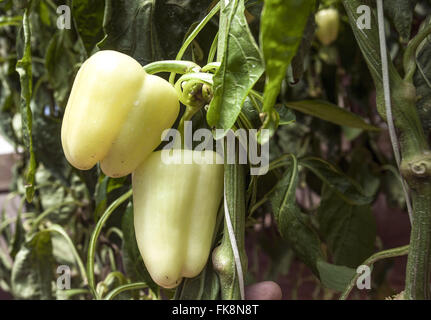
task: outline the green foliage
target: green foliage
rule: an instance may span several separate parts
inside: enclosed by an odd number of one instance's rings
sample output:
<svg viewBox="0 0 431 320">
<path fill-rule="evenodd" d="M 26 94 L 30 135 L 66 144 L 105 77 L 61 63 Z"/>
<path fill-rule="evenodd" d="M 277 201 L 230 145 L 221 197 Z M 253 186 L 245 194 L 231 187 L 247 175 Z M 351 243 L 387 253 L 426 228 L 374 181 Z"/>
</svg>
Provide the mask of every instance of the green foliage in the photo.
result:
<svg viewBox="0 0 431 320">
<path fill-rule="evenodd" d="M 247 24 L 244 14 L 244 0 L 230 1 L 227 6 L 222 3 L 221 12 L 221 26 L 218 37 L 218 60 L 222 64 L 214 76 L 214 97 L 211 102 L 207 115 L 209 125 L 221 128 L 226 132 L 233 126 L 241 110 L 241 108 L 249 92 L 260 77 L 264 70 L 261 55 Z"/>
<path fill-rule="evenodd" d="M 271 195 L 271 202 L 275 218 L 282 237 L 287 240 L 301 260 L 317 275 L 318 275 L 316 262 L 324 257 L 320 247 L 320 239 L 307 218 L 300 210 L 296 202 L 296 190 L 298 182 L 298 164 L 296 158 L 292 158 L 286 171 L 282 179 L 278 181 L 274 191 Z"/>
<path fill-rule="evenodd" d="M 213 245 L 223 268 L 210 257 L 199 277 L 184 280 L 176 290 L 161 291 L 150 277 L 137 247 L 134 228 L 130 177 L 115 179 L 103 175 L 98 166 L 85 172 L 72 168 L 64 157 L 61 141 L 61 123 L 73 82 L 82 63 L 98 50 L 115 50 L 128 54 L 144 65 L 160 60 L 183 59 L 198 68 L 169 70 L 172 84 L 178 79 L 174 73 L 184 71 L 183 81 L 175 83 L 187 101 L 203 101 L 202 108 L 193 113 L 193 130 L 222 128 L 224 134 L 215 138 L 222 142 L 226 131 L 243 128 L 257 130 L 260 144 L 270 141 L 269 172 L 263 176 L 250 176 L 250 165 L 237 166 L 227 165 L 225 170 L 226 198 L 246 281 L 250 283 L 258 279 L 278 280 L 299 266 L 311 270 L 319 293 L 350 292 L 357 265 L 407 253 L 405 248 L 374 254 L 379 247 L 373 204 L 381 194 L 391 206 L 404 208 L 405 204 L 398 170 L 392 156 L 380 149 L 390 146 L 382 142 L 386 130 L 380 55 L 374 2 L 367 0 L 322 1 L 272 0 L 195 1 L 71 0 L 72 18 L 71 29 L 58 30 L 56 8 L 65 1 L 20 1 L 0 0 L 0 132 L 15 148 L 20 157 L 13 170 L 12 193 L 22 199 L 16 216 L 10 216 L 0 207 L 0 289 L 11 292 L 17 299 L 157 299 L 171 297 L 178 299 L 240 298 L 239 277 L 221 203 Z M 403 70 L 402 57 L 416 25 L 426 28 L 430 20 L 412 9 L 416 3 L 428 9 L 426 1 L 384 1 L 388 25 L 397 33 L 388 35 L 389 65 L 396 124 L 403 136 L 402 147 L 421 136 L 421 123 L 427 137 L 431 129 L 431 70 L 429 37 L 423 40 L 413 54 L 416 68 L 414 75 L 417 103 L 403 104 L 401 94 L 406 87 L 401 78 L 409 70 Z M 338 7 L 342 20 L 338 41 L 326 49 L 313 39 L 315 31 L 314 13 L 319 5 Z M 56 268 L 61 264 L 70 265 L 72 290 L 56 290 Z M 355 25 L 360 3 L 372 7 L 372 29 L 359 30 Z M 295 297 L 299 288 L 292 286 L 286 296 Z M 305 281 L 300 271 L 294 275 L 298 282 Z M 260 255 L 270 257 L 265 268 Z M 269 129 L 270 135 L 262 135 L 262 129 Z"/>
</svg>

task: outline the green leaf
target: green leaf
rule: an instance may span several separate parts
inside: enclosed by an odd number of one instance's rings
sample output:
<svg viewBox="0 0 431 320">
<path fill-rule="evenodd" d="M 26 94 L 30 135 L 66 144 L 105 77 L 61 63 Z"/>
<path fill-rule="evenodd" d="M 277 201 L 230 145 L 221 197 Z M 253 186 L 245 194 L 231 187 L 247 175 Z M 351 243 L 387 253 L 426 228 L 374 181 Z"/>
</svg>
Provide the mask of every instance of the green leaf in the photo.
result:
<svg viewBox="0 0 431 320">
<path fill-rule="evenodd" d="M 34 98 L 32 99 L 31 106 L 33 113 L 33 132 L 34 152 L 39 163 L 43 164 L 44 168 L 50 171 L 52 175 L 61 180 L 62 184 L 69 185 L 68 177 L 70 177 L 71 168 L 65 157 L 61 141 L 61 130 L 62 114 L 58 105 L 54 105 L 52 91 L 44 86 L 39 86 L 38 90 L 34 92 Z M 67 87 L 71 84 L 67 83 Z"/>
<path fill-rule="evenodd" d="M 260 38 L 260 44 L 262 49 L 266 67 L 266 80 L 264 92 L 264 100 L 263 109 L 269 119 L 265 121 L 262 129 L 268 129 L 279 126 L 275 119 L 271 114 L 281 87 L 281 82 L 285 78 L 287 69 L 296 53 L 299 46 L 302 40 L 303 32 L 306 25 L 307 21 L 315 6 L 315 0 L 306 1 L 288 0 L 265 0 L 261 17 Z M 264 144 L 267 140 L 260 140 Z"/>
<path fill-rule="evenodd" d="M 277 105 L 279 106 L 276 106 L 276 111 L 278 112 L 279 116 L 279 125 L 286 125 L 290 124 L 295 121 L 296 121 L 296 117 L 292 110 L 288 109 L 281 105 Z"/>
<path fill-rule="evenodd" d="M 219 282 L 218 277 L 214 270 L 213 270 L 211 257 L 207 264 L 201 273 L 197 277 L 191 278 L 185 278 L 180 286 L 175 293 L 175 300 L 215 300 L 219 298 L 220 283 Z"/>
<path fill-rule="evenodd" d="M 10 255 L 12 258 L 16 258 L 15 257 L 21 248 L 23 243 L 25 242 L 25 231 L 22 222 L 21 214 L 22 212 L 22 208 L 19 208 L 16 219 L 15 226 L 15 232 L 14 232 L 11 244 Z"/>
<path fill-rule="evenodd" d="M 39 4 L 39 14 L 41 22 L 47 26 L 51 26 L 51 22 L 49 10 L 47 3 L 44 1 L 40 1 Z"/>
<path fill-rule="evenodd" d="M 88 55 L 90 55 L 95 46 L 104 36 L 103 29 L 103 23 L 105 4 L 105 0 L 72 0 L 72 14 L 75 21 L 78 33 L 82 40 Z"/>
<path fill-rule="evenodd" d="M 23 30 L 25 46 L 21 59 L 17 62 L 16 69 L 20 77 L 21 91 L 21 101 L 20 110 L 22 118 L 22 123 L 24 135 L 24 140 L 27 151 L 29 155 L 29 160 L 26 175 L 26 200 L 31 203 L 34 195 L 34 186 L 36 163 L 33 147 L 32 128 L 32 111 L 30 105 L 32 94 L 32 68 L 31 45 L 31 35 L 28 10 L 26 8 L 23 19 Z"/>
<path fill-rule="evenodd" d="M 241 108 L 249 92 L 263 73 L 264 70 L 262 58 L 258 47 L 251 33 L 244 15 L 244 0 L 231 0 L 227 5 L 222 1 L 220 21 L 225 23 L 220 23 L 218 49 L 218 60 L 222 62 L 220 67 L 214 76 L 214 97 L 211 102 L 207 115 L 207 120 L 209 125 L 224 129 L 225 133 L 232 127 L 241 111 Z"/>
<path fill-rule="evenodd" d="M 52 246 L 50 233 L 41 231 L 30 238 L 16 255 L 12 271 L 12 290 L 16 298 L 21 299 L 53 299 L 52 285 L 53 277 L 53 264 L 54 260 L 52 254 Z"/>
<path fill-rule="evenodd" d="M 338 125 L 345 126 L 373 131 L 377 131 L 381 129 L 365 122 L 362 118 L 355 114 L 349 111 L 331 103 L 326 101 L 320 100 L 302 100 L 304 101 L 286 102 L 285 106 L 292 109 L 321 119 Z"/>
<path fill-rule="evenodd" d="M 132 203 L 130 203 L 123 215 L 122 222 L 123 239 L 122 250 L 123 254 L 122 258 L 124 267 L 127 275 L 132 281 L 137 282 L 146 282 L 153 292 L 157 292 L 158 287 L 151 278 L 146 268 L 138 248 L 135 235 L 134 222 L 133 211 L 133 207 Z"/>
<path fill-rule="evenodd" d="M 74 46 L 74 42 L 71 36 L 71 32 L 66 29 L 57 31 L 49 42 L 46 52 L 45 61 L 45 65 L 51 87 L 54 89 L 54 97 L 56 102 L 63 108 L 65 108 L 73 82 L 73 78 L 77 70 L 76 65 L 79 61 L 79 56 L 75 53 Z"/>
<path fill-rule="evenodd" d="M 67 202 L 73 202 L 74 198 L 70 190 L 61 184 L 59 182 L 50 172 L 50 171 L 42 167 L 39 167 L 36 173 L 36 180 L 35 180 L 40 187 L 39 192 L 40 201 L 42 206 L 41 210 L 47 210 L 54 207 L 59 207 L 49 215 L 49 219 L 51 222 L 58 223 L 64 223 L 68 221 L 72 214 L 76 212 L 77 208 L 76 204 L 72 204 L 61 205 Z M 75 197 L 82 199 L 84 197 L 82 183 L 80 189 L 78 184 L 73 185 Z"/>
<path fill-rule="evenodd" d="M 376 222 L 371 209 L 370 205 L 355 206 L 347 203 L 342 199 L 331 189 L 325 186 L 322 192 L 322 198 L 317 215 L 321 233 L 326 242 L 331 253 L 335 264 L 351 267 L 357 267 L 373 253 L 376 237 Z"/>
<path fill-rule="evenodd" d="M 316 262 L 324 257 L 320 246 L 320 238 L 307 220 L 305 216 L 300 210 L 296 202 L 296 190 L 298 182 L 298 164 L 296 158 L 292 157 L 291 163 L 281 179 L 278 182 L 274 190 L 270 196 L 270 199 L 276 223 L 282 237 L 287 240 L 299 258 L 312 270 L 314 274 L 318 275 Z"/>
<path fill-rule="evenodd" d="M 258 129 L 262 124 L 262 122 L 259 116 L 259 112 L 257 108 L 253 104 L 252 100 L 248 97 L 247 97 L 244 103 L 241 111 L 242 115 L 246 117 L 247 121 L 253 126 L 251 127 Z"/>
<path fill-rule="evenodd" d="M 403 44 L 407 44 L 410 38 L 411 30 L 413 19 L 414 8 L 418 0 L 392 0 L 390 1 L 383 1 L 384 8 L 385 12 L 385 16 L 391 20 L 395 27 L 399 35 L 400 40 Z"/>
<path fill-rule="evenodd" d="M 157 6 L 155 0 L 130 1 L 126 0 L 106 0 L 105 14 L 103 25 L 105 36 L 103 40 L 97 44 L 100 49 L 110 49 L 122 52 L 131 56 L 144 65 L 154 61 L 174 59 L 182 44 L 186 33 L 193 22 L 199 18 L 206 10 L 211 1 L 207 0 L 197 1 L 157 1 Z"/>
<path fill-rule="evenodd" d="M 344 291 L 345 289 L 356 274 L 356 270 L 354 269 L 343 266 L 328 263 L 322 260 L 317 262 L 317 267 L 319 271 L 320 279 L 323 285 L 327 288 L 340 292 Z"/>
<path fill-rule="evenodd" d="M 366 194 L 358 183 L 335 167 L 330 163 L 322 159 L 314 157 L 307 157 L 300 160 L 300 165 L 305 167 L 315 174 L 319 178 L 335 191 L 338 195 L 348 203 L 354 205 L 361 205 L 368 204 L 372 201 L 372 197 Z"/>
</svg>

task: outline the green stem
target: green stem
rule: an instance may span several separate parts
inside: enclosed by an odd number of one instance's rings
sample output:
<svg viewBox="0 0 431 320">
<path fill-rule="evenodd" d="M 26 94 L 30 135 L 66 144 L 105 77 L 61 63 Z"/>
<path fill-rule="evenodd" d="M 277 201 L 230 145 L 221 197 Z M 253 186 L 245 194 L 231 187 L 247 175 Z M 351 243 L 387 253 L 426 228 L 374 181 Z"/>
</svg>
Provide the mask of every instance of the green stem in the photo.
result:
<svg viewBox="0 0 431 320">
<path fill-rule="evenodd" d="M 406 276 L 405 298 L 409 299 L 422 300 L 430 300 L 430 286 L 431 236 L 431 183 L 429 182 L 421 186 L 420 190 L 416 191 L 412 191 L 412 197 L 414 209 L 414 219 L 412 227 L 410 243 L 410 251 L 408 257 Z"/>
<path fill-rule="evenodd" d="M 87 277 L 86 270 L 77 250 L 75 246 L 70 238 L 63 228 L 59 225 L 53 225 L 44 231 L 54 232 L 58 233 L 64 237 L 70 248 L 78 266 L 80 272 L 83 279 L 84 284 L 88 284 L 88 279 Z"/>
<path fill-rule="evenodd" d="M 114 289 L 105 296 L 104 300 L 111 300 L 116 296 L 123 292 L 131 290 L 135 290 L 147 288 L 148 286 L 147 284 L 143 282 L 138 282 L 140 283 L 135 283 L 123 285 Z"/>
<path fill-rule="evenodd" d="M 406 255 L 409 251 L 409 245 L 408 245 L 400 247 L 391 249 L 379 252 L 373 255 L 362 263 L 364 265 L 371 266 L 376 262 L 383 259 L 396 257 Z M 351 291 L 354 287 L 356 284 L 357 280 L 361 274 L 357 273 L 352 279 L 347 287 L 340 297 L 339 299 L 342 300 L 346 300 L 348 297 Z"/>
<path fill-rule="evenodd" d="M 180 74 L 184 74 L 192 72 L 199 72 L 201 67 L 195 63 L 190 61 L 170 60 L 166 60 L 162 61 L 158 61 L 145 65 L 143 68 L 147 73 L 152 74 L 164 72 L 172 72 Z"/>
<path fill-rule="evenodd" d="M 180 49 L 176 57 L 176 60 L 181 60 L 184 54 L 188 47 L 199 33 L 204 27 L 220 9 L 220 2 L 218 2 L 208 14 L 196 27 L 189 35 Z M 175 77 L 175 72 L 174 72 L 170 74 L 169 82 L 174 85 Z"/>
<path fill-rule="evenodd" d="M 97 223 L 93 232 L 90 239 L 88 251 L 87 264 L 87 270 L 88 282 L 91 292 L 95 299 L 100 299 L 100 298 L 96 290 L 95 282 L 94 267 L 94 260 L 97 241 L 99 235 L 105 223 L 113 212 L 125 201 L 132 196 L 133 190 L 131 189 L 116 200 L 108 207 L 101 217 Z"/>
<path fill-rule="evenodd" d="M 194 109 L 187 107 L 185 112 L 179 123 L 178 130 L 180 134 L 180 138 L 181 144 L 184 139 L 184 129 L 185 121 L 190 121 L 192 118 L 200 109 Z M 184 147 L 183 145 L 182 147 Z"/>
<path fill-rule="evenodd" d="M 405 74 L 405 80 L 411 83 L 416 69 L 416 60 L 415 58 L 417 49 L 424 39 L 431 34 L 431 24 L 428 24 L 421 30 L 418 33 L 409 43 L 404 54 L 403 59 L 403 63 Z"/>
<path fill-rule="evenodd" d="M 247 266 L 247 259 L 244 240 L 245 230 L 245 182 L 245 170 L 243 165 L 235 164 L 225 164 L 225 198 L 226 204 L 232 225 L 241 264 L 243 276 L 245 275 Z M 219 276 L 221 291 L 221 298 L 225 300 L 238 299 L 242 299 L 242 292 L 237 271 L 234 252 L 232 248 L 227 222 L 225 218 L 223 237 L 220 246 L 215 249 L 213 253 L 213 261 L 214 269 Z"/>
</svg>

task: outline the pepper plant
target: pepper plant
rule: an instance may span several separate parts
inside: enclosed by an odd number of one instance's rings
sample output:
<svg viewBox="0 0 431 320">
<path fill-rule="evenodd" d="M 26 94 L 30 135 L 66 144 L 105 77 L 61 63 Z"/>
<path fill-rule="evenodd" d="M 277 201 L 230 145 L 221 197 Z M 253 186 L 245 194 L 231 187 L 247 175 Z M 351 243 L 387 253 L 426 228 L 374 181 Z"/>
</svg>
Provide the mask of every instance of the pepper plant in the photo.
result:
<svg viewBox="0 0 431 320">
<path fill-rule="evenodd" d="M 265 0 L 143 1 L 131 0 L 4 0 L 0 2 L 0 130 L 21 157 L 13 169 L 13 180 L 0 217 L 0 289 L 19 299 L 244 299 L 244 286 L 266 279 L 280 282 L 285 298 L 296 299 L 302 282 L 311 281 L 315 289 L 307 297 L 326 299 L 364 298 L 375 299 L 396 295 L 405 299 L 430 299 L 431 185 L 429 167 L 431 47 L 429 43 L 431 4 L 424 0 L 384 0 L 387 36 L 379 39 L 378 0 Z M 198 164 L 169 166 L 159 162 L 167 141 L 165 129 L 176 128 L 181 139 L 175 141 L 176 157 L 210 159 L 216 158 L 216 146 L 236 142 L 232 161 L 216 165 Z M 372 209 L 383 201 L 386 208 L 398 208 L 411 224 L 411 240 L 400 247 L 383 242 L 385 231 L 392 225 L 378 226 L 379 213 Z M 404 286 L 390 289 L 390 265 L 399 256 L 408 256 Z M 241 162 L 241 141 L 254 146 L 262 161 L 266 149 L 269 165 L 258 175 L 250 148 Z M 186 137 L 198 136 L 205 128 L 210 134 L 210 150 L 200 151 L 201 140 L 182 143 Z M 370 287 L 356 291 L 363 270 L 369 270 Z M 14 198 L 20 204 L 12 216 L 5 209 Z M 388 116 L 386 89 L 390 92 L 392 118 Z M 282 285 L 287 277 L 296 278 L 296 285 Z M 388 57 L 381 56 L 382 41 L 388 46 Z M 243 141 L 239 132 L 253 133 Z M 388 60 L 388 79 L 383 73 Z"/>
</svg>

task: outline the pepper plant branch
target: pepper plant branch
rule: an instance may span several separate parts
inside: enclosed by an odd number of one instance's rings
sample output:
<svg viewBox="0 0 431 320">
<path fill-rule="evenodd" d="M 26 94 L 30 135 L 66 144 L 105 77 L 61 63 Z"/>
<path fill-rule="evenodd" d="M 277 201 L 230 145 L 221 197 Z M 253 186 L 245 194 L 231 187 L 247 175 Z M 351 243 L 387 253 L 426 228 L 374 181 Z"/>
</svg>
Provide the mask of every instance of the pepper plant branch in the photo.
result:
<svg viewBox="0 0 431 320">
<path fill-rule="evenodd" d="M 99 235 L 105 223 L 114 211 L 118 207 L 125 201 L 131 197 L 134 191 L 131 189 L 116 200 L 110 205 L 99 219 L 91 236 L 89 244 L 87 260 L 87 275 L 89 287 L 92 294 L 95 299 L 99 299 L 100 298 L 96 290 L 95 282 L 94 267 L 94 260 L 97 241 Z"/>
<path fill-rule="evenodd" d="M 382 0 L 377 0 L 378 22 L 379 31 L 380 49 L 382 64 L 382 75 L 384 96 L 385 104 L 386 116 L 389 132 L 391 142 L 398 169 L 400 169 L 401 160 L 400 149 L 399 151 L 398 141 L 395 129 L 392 113 L 389 78 L 388 65 L 386 43 L 384 24 L 383 5 Z M 404 179 L 402 177 L 401 182 L 402 186 L 408 211 L 410 222 L 412 225 L 413 219 L 412 210 L 408 187 L 407 187 Z"/>
<path fill-rule="evenodd" d="M 110 292 L 104 297 L 104 300 L 111 300 L 115 297 L 121 293 L 126 291 L 143 289 L 148 287 L 148 285 L 144 282 L 137 282 L 139 283 L 126 284 L 118 287 L 114 289 Z"/>
<path fill-rule="evenodd" d="M 405 80 L 411 83 L 416 69 L 416 52 L 418 47 L 422 42 L 424 40 L 431 34 L 431 24 L 428 24 L 421 30 L 418 33 L 409 43 L 404 54 L 403 61 L 404 70 L 405 74 L 404 80 Z"/>
<path fill-rule="evenodd" d="M 243 165 L 235 164 L 225 164 L 225 193 L 224 191 L 225 201 L 224 205 L 228 211 L 225 210 L 225 221 L 222 242 L 213 252 L 212 258 L 214 269 L 219 275 L 221 291 L 221 299 L 244 299 L 243 276 L 247 266 L 247 257 L 245 251 L 244 237 L 245 233 L 245 174 Z M 229 219 L 226 215 L 229 214 Z"/>
<path fill-rule="evenodd" d="M 191 61 L 173 60 L 165 60 L 163 61 L 157 61 L 148 64 L 142 67 L 147 73 L 152 74 L 164 72 L 174 72 L 180 74 L 184 74 L 192 72 L 200 72 L 200 66 Z"/>
<path fill-rule="evenodd" d="M 431 213 L 431 189 L 430 185 L 431 171 L 431 152 L 417 112 L 416 103 L 417 99 L 415 87 L 409 81 L 403 80 L 390 60 L 388 60 L 388 81 L 392 89 L 390 97 L 395 126 L 399 133 L 399 140 L 401 157 L 400 168 L 400 173 L 407 183 L 411 190 L 413 214 L 412 229 L 406 275 L 406 281 L 405 298 L 410 299 L 426 299 L 430 298 L 429 285 L 429 275 L 430 267 L 429 262 L 431 253 L 430 242 L 430 232 L 431 226 L 429 222 Z M 356 24 L 358 17 L 356 10 L 363 2 L 359 0 L 344 0 L 343 3 L 349 16 L 351 26 L 363 55 L 372 75 L 376 87 L 378 112 L 387 122 L 386 113 L 384 109 L 384 94 L 382 68 L 382 60 L 380 55 L 378 34 L 376 28 L 366 29 L 359 29 Z M 416 40 L 411 43 L 411 48 L 414 48 Z M 375 18 L 373 13 L 373 22 Z"/>
<path fill-rule="evenodd" d="M 409 245 L 408 245 L 400 247 L 386 250 L 377 253 L 373 255 L 363 262 L 362 265 L 372 266 L 374 263 L 380 260 L 390 258 L 401 256 L 408 254 L 409 250 Z M 355 286 L 358 279 L 361 275 L 361 273 L 356 273 L 342 294 L 339 299 L 342 300 L 346 300 L 348 297 L 351 291 L 354 287 Z"/>
</svg>

